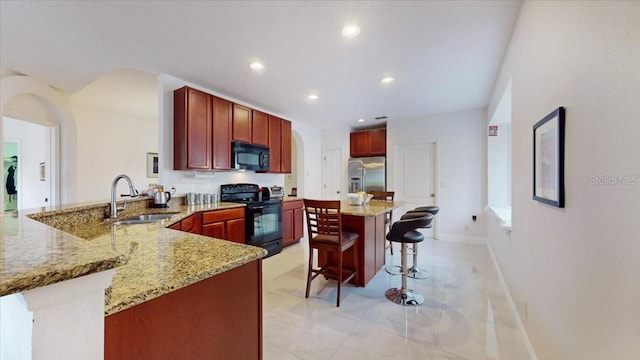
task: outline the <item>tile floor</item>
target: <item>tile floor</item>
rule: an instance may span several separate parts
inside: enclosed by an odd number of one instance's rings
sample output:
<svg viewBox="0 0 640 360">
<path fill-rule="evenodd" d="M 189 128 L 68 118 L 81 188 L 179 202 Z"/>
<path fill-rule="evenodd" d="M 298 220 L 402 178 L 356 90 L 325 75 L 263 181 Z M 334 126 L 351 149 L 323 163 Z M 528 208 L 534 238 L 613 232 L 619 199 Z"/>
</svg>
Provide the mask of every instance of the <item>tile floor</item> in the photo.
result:
<svg viewBox="0 0 640 360">
<path fill-rule="evenodd" d="M 409 286 L 425 296 L 425 303 L 418 307 L 403 307 L 390 302 L 383 296 L 386 289 L 400 285 L 401 277 L 388 275 L 383 268 L 363 289 L 347 285 L 342 288 L 341 308 L 335 308 L 335 281 L 325 281 L 321 276 L 313 281 L 309 300 L 304 297 L 308 248 L 304 237 L 300 243 L 286 248 L 281 254 L 263 260 L 264 360 L 313 359 L 405 359 L 449 360 L 494 359 L 529 360 L 521 334 L 517 330 L 515 318 L 506 299 L 486 246 L 426 239 L 420 246 L 418 263 L 430 271 L 432 276 L 425 280 L 409 280 Z M 400 264 L 399 250 L 392 257 L 387 249 L 386 264 Z"/>
</svg>

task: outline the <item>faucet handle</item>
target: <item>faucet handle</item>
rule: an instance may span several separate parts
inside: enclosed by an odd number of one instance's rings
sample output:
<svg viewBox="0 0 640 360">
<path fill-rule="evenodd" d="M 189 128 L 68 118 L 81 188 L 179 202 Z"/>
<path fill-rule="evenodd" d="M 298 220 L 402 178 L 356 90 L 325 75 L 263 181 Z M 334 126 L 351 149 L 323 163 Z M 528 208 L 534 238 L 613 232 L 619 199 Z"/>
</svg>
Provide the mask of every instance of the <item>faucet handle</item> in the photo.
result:
<svg viewBox="0 0 640 360">
<path fill-rule="evenodd" d="M 125 210 L 126 208 L 127 203 L 127 199 L 125 197 L 124 202 L 122 206 L 116 206 L 116 210 L 119 211 Z"/>
</svg>

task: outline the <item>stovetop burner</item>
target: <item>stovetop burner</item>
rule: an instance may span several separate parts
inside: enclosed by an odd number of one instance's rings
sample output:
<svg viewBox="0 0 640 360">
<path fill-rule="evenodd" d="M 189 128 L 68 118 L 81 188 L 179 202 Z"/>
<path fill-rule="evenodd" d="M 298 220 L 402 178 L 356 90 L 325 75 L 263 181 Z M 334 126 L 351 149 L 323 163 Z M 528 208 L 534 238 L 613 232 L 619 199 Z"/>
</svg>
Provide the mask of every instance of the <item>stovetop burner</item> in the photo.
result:
<svg viewBox="0 0 640 360">
<path fill-rule="evenodd" d="M 281 199 L 262 199 L 260 188 L 257 184 L 240 183 L 238 184 L 227 184 L 221 185 L 221 195 L 220 200 L 226 202 L 244 203 L 251 206 L 258 206 L 270 204 L 276 204 L 282 201 Z"/>
</svg>

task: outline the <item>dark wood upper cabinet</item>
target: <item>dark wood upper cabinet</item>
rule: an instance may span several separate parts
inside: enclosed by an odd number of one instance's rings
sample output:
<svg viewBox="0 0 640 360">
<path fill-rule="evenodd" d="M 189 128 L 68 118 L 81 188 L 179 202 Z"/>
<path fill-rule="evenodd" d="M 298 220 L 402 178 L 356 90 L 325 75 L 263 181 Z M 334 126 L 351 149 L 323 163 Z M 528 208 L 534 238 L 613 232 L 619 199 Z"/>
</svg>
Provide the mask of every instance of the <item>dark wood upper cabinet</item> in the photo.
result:
<svg viewBox="0 0 640 360">
<path fill-rule="evenodd" d="M 369 151 L 372 156 L 386 156 L 386 129 L 378 129 L 374 130 L 368 131 L 369 135 Z"/>
<path fill-rule="evenodd" d="M 231 167 L 231 145 L 232 129 L 233 103 L 229 101 L 213 96 L 213 142 L 212 146 L 213 150 L 212 168 L 216 170 L 229 170 Z"/>
<path fill-rule="evenodd" d="M 174 91 L 174 170 L 231 170 L 231 145 L 233 141 L 237 141 L 270 147 L 270 172 L 277 173 L 291 173 L 291 122 L 232 102 L 186 86 Z"/>
<path fill-rule="evenodd" d="M 255 144 L 265 146 L 269 146 L 269 115 L 257 110 L 253 110 L 252 115 L 252 143 Z"/>
<path fill-rule="evenodd" d="M 275 173 L 291 173 L 291 139 L 292 137 L 291 122 L 274 116 L 269 115 L 269 137 L 270 159 L 270 172 Z"/>
<path fill-rule="evenodd" d="M 292 165 L 291 157 L 292 137 L 292 131 L 291 122 L 287 120 L 282 120 L 281 137 L 281 173 L 291 173 Z"/>
<path fill-rule="evenodd" d="M 350 156 L 353 157 L 382 156 L 386 156 L 386 129 L 376 129 L 374 130 L 354 132 L 350 133 Z"/>
<path fill-rule="evenodd" d="M 199 169 L 210 169 L 212 162 L 212 95 L 188 87 L 184 87 L 174 91 L 174 170 Z"/>
<path fill-rule="evenodd" d="M 232 140 L 237 141 L 248 143 L 252 143 L 252 110 L 242 105 L 234 104 L 233 107 L 233 115 Z"/>
<path fill-rule="evenodd" d="M 359 157 L 368 156 L 368 133 L 364 131 L 360 132 L 354 132 L 350 133 L 350 157 Z"/>
<path fill-rule="evenodd" d="M 270 159 L 269 157 L 270 165 L 270 172 L 277 173 L 281 173 L 281 139 L 282 119 L 269 115 L 269 139 Z"/>
</svg>

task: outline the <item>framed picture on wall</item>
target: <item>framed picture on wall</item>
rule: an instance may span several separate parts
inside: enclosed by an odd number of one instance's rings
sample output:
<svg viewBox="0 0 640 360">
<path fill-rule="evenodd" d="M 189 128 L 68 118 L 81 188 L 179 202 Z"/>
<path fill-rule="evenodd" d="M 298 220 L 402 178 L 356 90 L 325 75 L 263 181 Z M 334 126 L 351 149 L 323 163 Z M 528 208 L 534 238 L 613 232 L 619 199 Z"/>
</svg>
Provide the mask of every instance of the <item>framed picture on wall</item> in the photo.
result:
<svg viewBox="0 0 640 360">
<path fill-rule="evenodd" d="M 533 126 L 533 199 L 550 205 L 562 208 L 564 207 L 564 146 L 565 124 L 565 112 L 563 107 L 559 107 L 539 121 Z"/>
<path fill-rule="evenodd" d="M 158 153 L 147 152 L 147 177 L 150 178 L 158 178 L 159 163 L 158 162 L 159 160 Z"/>
</svg>

